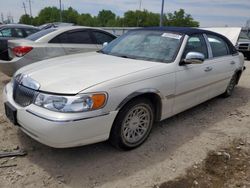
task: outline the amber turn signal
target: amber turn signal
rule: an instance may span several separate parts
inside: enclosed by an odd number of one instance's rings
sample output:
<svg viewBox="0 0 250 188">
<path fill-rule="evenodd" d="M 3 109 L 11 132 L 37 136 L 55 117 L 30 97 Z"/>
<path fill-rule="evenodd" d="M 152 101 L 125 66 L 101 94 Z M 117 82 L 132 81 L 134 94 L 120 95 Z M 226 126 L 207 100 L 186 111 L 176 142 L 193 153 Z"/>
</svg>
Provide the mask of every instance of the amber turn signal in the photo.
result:
<svg viewBox="0 0 250 188">
<path fill-rule="evenodd" d="M 106 95 L 104 94 L 93 94 L 91 98 L 92 98 L 93 104 L 92 109 L 95 110 L 101 108 L 105 105 L 106 99 Z"/>
</svg>

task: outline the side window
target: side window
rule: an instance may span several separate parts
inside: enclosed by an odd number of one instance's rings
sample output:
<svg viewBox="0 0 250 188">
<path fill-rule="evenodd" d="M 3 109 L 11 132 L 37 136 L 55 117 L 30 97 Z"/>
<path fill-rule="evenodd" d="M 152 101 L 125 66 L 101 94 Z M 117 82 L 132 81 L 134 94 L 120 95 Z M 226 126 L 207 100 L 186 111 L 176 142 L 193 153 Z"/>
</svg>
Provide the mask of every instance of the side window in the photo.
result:
<svg viewBox="0 0 250 188">
<path fill-rule="evenodd" d="M 74 31 L 76 32 L 71 32 L 67 34 L 68 39 L 67 43 L 80 44 L 93 44 L 93 43 L 90 36 L 88 31 Z"/>
<path fill-rule="evenodd" d="M 25 32 L 27 36 L 28 36 L 35 33 L 39 31 L 40 30 L 30 29 L 24 29 Z"/>
<path fill-rule="evenodd" d="M 24 38 L 25 37 L 23 32 L 22 29 L 16 28 L 13 29 L 14 31 L 13 30 L 14 34 L 13 36 L 19 38 Z"/>
<path fill-rule="evenodd" d="M 93 34 L 96 39 L 97 43 L 98 44 L 102 44 L 106 42 L 108 42 L 108 43 L 112 41 L 113 39 L 114 41 L 114 37 L 112 37 L 112 36 L 102 32 L 94 31 L 93 30 Z"/>
<path fill-rule="evenodd" d="M 52 39 L 49 43 L 70 43 L 68 40 L 67 33 L 62 33 L 64 34 L 61 34 Z"/>
<path fill-rule="evenodd" d="M 183 54 L 183 58 L 185 58 L 187 54 L 187 53 L 192 52 L 198 52 L 204 54 L 206 60 L 208 57 L 208 52 L 206 43 L 204 37 L 201 35 L 192 35 L 194 36 L 190 36 L 187 43 L 185 50 Z"/>
<path fill-rule="evenodd" d="M 226 42 L 222 39 L 216 36 L 211 35 L 207 35 L 208 39 L 209 42 L 212 50 L 213 56 L 214 57 L 216 57 L 225 56 L 229 54 L 229 48 Z"/>
<path fill-rule="evenodd" d="M 10 28 L 7 28 L 0 31 L 1 34 L 0 35 L 3 37 L 12 37 L 12 32 Z"/>
</svg>

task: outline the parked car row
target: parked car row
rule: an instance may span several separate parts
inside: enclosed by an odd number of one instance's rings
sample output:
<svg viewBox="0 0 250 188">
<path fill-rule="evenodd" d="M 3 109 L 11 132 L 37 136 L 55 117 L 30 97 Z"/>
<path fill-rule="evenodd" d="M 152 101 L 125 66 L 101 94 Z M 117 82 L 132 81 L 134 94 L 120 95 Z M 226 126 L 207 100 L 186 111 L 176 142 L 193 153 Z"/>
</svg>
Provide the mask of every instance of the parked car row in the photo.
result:
<svg viewBox="0 0 250 188">
<path fill-rule="evenodd" d="M 100 50 L 105 42 L 110 42 L 116 38 L 116 36 L 102 30 L 87 27 L 73 26 L 68 26 L 70 27 L 54 28 L 43 30 L 32 35 L 24 39 L 18 40 L 13 40 L 9 42 L 9 55 L 10 61 L 0 61 L 0 67 L 1 71 L 7 75 L 11 76 L 20 68 L 26 65 L 43 60 L 59 56 L 68 55 L 76 53 L 80 53 Z"/>
<path fill-rule="evenodd" d="M 100 50 L 105 42 L 109 43 L 117 37 L 105 31 L 98 29 L 86 27 L 74 26 L 70 23 L 51 23 L 39 27 L 39 29 L 32 26 L 17 24 L 8 24 L 0 27 L 0 71 L 9 76 L 11 76 L 20 68 L 26 65 L 46 59 L 76 53 L 80 53 Z M 240 38 L 238 34 L 236 39 L 235 37 L 233 43 L 236 46 L 237 50 L 243 53 L 248 60 L 250 56 L 250 41 L 247 35 L 242 32 L 241 31 Z M 221 33 L 228 37 L 229 32 L 224 33 L 231 28 L 204 28 L 204 29 Z M 233 28 L 240 32 L 241 28 Z M 26 38 L 21 40 L 20 38 Z M 17 39 L 19 40 L 12 40 Z"/>
<path fill-rule="evenodd" d="M 60 148 L 80 146 L 108 140 L 116 147 L 127 150 L 135 148 L 145 142 L 149 135 L 155 122 L 165 119 L 210 99 L 219 95 L 226 97 L 232 95 L 234 88 L 238 83 L 244 68 L 244 56 L 238 52 L 230 40 L 223 35 L 210 31 L 198 29 L 169 27 L 145 28 L 132 30 L 111 42 L 101 50 L 94 52 L 89 52 L 101 48 L 101 43 L 113 40 L 113 36 L 100 30 L 80 28 L 56 29 L 45 30 L 31 36 L 24 40 L 10 42 L 10 55 L 12 59 L 9 63 L 13 68 L 17 64 L 17 68 L 32 62 L 50 57 L 61 56 L 45 60 L 22 67 L 15 73 L 11 82 L 7 84 L 4 90 L 4 102 L 6 115 L 12 123 L 18 126 L 21 130 L 34 139 L 48 146 Z M 79 46 L 88 41 L 87 46 Z M 77 52 L 87 52 L 63 56 Z M 82 33 L 86 34 L 84 39 Z M 14 72 L 5 72 L 10 74 Z"/>
</svg>

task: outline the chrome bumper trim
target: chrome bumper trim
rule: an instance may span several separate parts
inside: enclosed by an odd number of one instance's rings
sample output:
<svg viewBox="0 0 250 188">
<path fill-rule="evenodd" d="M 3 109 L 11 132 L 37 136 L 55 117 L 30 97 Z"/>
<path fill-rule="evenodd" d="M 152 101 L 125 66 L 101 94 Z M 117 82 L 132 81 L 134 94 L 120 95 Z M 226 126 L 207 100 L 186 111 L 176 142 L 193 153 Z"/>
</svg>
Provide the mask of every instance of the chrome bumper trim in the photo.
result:
<svg viewBox="0 0 250 188">
<path fill-rule="evenodd" d="M 38 117 L 48 121 L 60 123 L 73 122 L 84 120 L 91 119 L 93 118 L 105 116 L 110 114 L 111 113 L 106 113 L 99 115 L 91 117 L 82 118 L 76 119 L 64 119 L 66 120 L 54 119 L 48 118 L 36 113 L 29 110 L 26 110 L 27 112 Z"/>
</svg>

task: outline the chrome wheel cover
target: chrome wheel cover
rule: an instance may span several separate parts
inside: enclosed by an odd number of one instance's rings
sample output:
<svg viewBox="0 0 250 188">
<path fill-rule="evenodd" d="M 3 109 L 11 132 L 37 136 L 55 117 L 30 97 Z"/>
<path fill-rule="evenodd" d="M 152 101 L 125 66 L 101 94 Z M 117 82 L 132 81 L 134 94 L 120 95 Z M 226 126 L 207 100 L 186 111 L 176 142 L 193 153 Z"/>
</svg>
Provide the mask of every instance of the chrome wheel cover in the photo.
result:
<svg viewBox="0 0 250 188">
<path fill-rule="evenodd" d="M 147 134 L 149 129 L 150 129 L 152 119 L 151 112 L 146 106 L 142 105 L 136 105 L 138 106 L 134 106 L 127 114 L 123 121 L 121 130 L 122 136 L 125 141 L 126 142 L 133 145 L 134 144 L 136 144 L 142 140 L 144 139 Z"/>
</svg>

